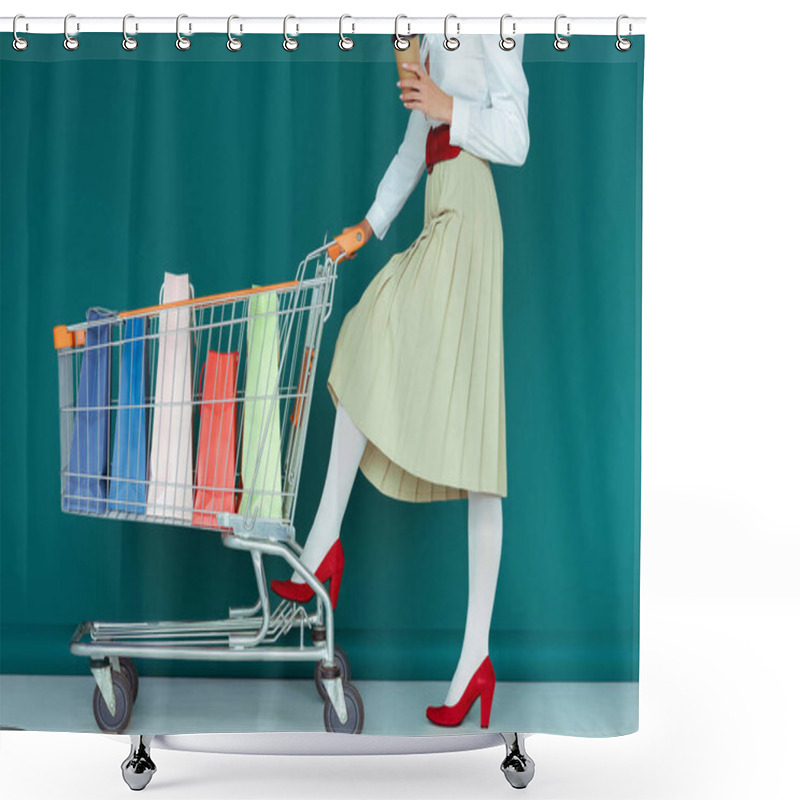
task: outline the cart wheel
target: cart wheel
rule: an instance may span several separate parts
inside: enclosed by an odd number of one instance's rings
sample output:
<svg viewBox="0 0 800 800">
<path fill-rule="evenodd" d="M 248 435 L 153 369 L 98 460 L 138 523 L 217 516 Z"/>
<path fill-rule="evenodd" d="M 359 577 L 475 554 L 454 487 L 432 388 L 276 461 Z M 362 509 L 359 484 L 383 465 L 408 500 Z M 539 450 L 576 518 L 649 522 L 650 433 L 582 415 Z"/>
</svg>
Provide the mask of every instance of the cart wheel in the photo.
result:
<svg viewBox="0 0 800 800">
<path fill-rule="evenodd" d="M 128 677 L 122 672 L 112 671 L 112 682 L 115 700 L 115 714 L 111 713 L 97 685 L 95 689 L 93 703 L 94 716 L 100 729 L 109 732 L 120 732 L 127 726 L 133 707 L 132 692 Z"/>
<path fill-rule="evenodd" d="M 125 674 L 128 679 L 131 688 L 132 696 L 132 701 L 134 704 L 138 696 L 139 682 L 138 672 L 132 659 L 128 657 L 120 657 L 119 660 L 121 672 Z"/>
<path fill-rule="evenodd" d="M 349 682 L 351 677 L 351 671 L 349 661 L 345 652 L 339 645 L 334 645 L 334 663 L 339 669 L 343 682 Z M 323 700 L 327 700 L 327 693 L 322 682 L 321 674 L 322 666 L 322 661 L 317 661 L 315 667 L 315 682 L 318 692 Z"/>
<path fill-rule="evenodd" d="M 323 713 L 326 732 L 358 734 L 362 732 L 364 721 L 364 705 L 361 697 L 354 685 L 348 682 L 343 682 L 343 691 L 348 718 L 343 725 L 330 700 L 326 697 Z"/>
</svg>

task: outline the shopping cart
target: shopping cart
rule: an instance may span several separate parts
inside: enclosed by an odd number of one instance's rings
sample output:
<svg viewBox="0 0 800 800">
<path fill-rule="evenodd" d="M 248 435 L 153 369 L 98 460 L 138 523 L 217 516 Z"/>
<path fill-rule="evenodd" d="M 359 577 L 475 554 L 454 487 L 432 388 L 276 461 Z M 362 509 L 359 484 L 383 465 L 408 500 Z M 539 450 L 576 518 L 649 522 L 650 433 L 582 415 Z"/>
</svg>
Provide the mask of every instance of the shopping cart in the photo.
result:
<svg viewBox="0 0 800 800">
<path fill-rule="evenodd" d="M 332 604 L 327 590 L 298 558 L 302 550 L 295 540 L 294 518 L 322 327 L 331 313 L 338 263 L 365 243 L 364 230 L 356 226 L 303 258 L 293 281 L 118 313 L 91 308 L 84 323 L 54 328 L 59 370 L 62 511 L 110 519 L 190 527 L 221 532 L 222 545 L 251 555 L 258 596 L 252 607 L 230 608 L 228 618 L 208 621 L 84 622 L 75 630 L 70 649 L 75 656 L 88 656 L 96 683 L 93 706 L 99 728 L 116 733 L 126 728 L 137 697 L 139 681 L 133 658 L 217 661 L 315 661 L 315 683 L 324 703 L 324 723 L 326 731 L 361 733 L 364 721 L 363 702 L 352 682 L 347 655 L 335 644 Z M 316 610 L 310 614 L 304 605 L 284 600 L 271 607 L 263 556 L 278 556 L 295 569 L 316 593 Z"/>
</svg>

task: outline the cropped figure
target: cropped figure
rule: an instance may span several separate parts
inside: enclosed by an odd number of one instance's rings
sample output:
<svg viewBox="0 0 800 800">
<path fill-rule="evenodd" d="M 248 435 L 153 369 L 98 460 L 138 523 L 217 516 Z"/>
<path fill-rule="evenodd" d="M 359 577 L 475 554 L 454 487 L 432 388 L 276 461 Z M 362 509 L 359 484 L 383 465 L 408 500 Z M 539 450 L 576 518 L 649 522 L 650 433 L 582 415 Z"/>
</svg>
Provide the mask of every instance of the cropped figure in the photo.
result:
<svg viewBox="0 0 800 800">
<path fill-rule="evenodd" d="M 469 597 L 463 649 L 443 705 L 426 709 L 429 720 L 440 725 L 459 725 L 475 700 L 481 697 L 481 726 L 488 727 L 496 676 L 487 650 L 502 544 L 502 497 L 507 495 L 503 339 L 503 242 L 501 222 L 490 162 L 522 166 L 529 150 L 528 87 L 522 64 L 523 36 L 508 53 L 498 46 L 498 36 L 462 36 L 460 48 L 451 52 L 441 47 L 440 37 L 423 37 L 420 64 L 408 65 L 416 77 L 399 81 L 401 100 L 411 112 L 404 138 L 378 187 L 377 195 L 360 226 L 382 239 L 426 169 L 424 227 L 407 250 L 394 255 L 376 275 L 342 323 L 327 385 L 337 409 L 329 466 L 320 504 L 300 560 L 323 582 L 329 579 L 331 600 L 336 605 L 344 563 L 340 527 L 358 467 L 378 490 L 396 499 L 414 502 L 468 498 Z M 273 591 L 288 599 L 305 602 L 314 594 L 296 572 L 289 580 L 272 582 Z"/>
</svg>

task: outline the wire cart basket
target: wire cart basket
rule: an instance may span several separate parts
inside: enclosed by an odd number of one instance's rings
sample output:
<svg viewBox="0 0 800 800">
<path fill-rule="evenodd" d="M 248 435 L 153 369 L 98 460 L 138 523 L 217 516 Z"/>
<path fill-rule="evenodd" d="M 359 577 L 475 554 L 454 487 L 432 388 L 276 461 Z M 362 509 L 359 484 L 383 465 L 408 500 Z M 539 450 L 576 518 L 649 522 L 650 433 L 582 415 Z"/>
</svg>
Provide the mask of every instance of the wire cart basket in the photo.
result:
<svg viewBox="0 0 800 800">
<path fill-rule="evenodd" d="M 53 328 L 58 359 L 62 511 L 109 519 L 182 526 L 219 532 L 224 546 L 251 554 L 258 596 L 252 607 L 230 608 L 228 618 L 202 621 L 84 622 L 77 627 L 70 645 L 72 655 L 89 657 L 96 684 L 92 708 L 99 728 L 118 733 L 127 727 L 139 689 L 134 658 L 216 661 L 315 661 L 315 683 L 324 702 L 323 717 L 326 731 L 361 733 L 365 711 L 344 651 L 335 645 L 333 611 L 328 589 L 298 560 L 302 550 L 295 538 L 294 518 L 322 328 L 331 313 L 338 263 L 365 243 L 364 231 L 357 226 L 308 254 L 298 265 L 295 281 L 168 303 L 135 311 L 115 312 L 90 308 L 85 322 Z M 277 556 L 289 564 L 315 592 L 316 604 L 312 614 L 300 603 L 284 600 L 271 606 L 263 556 Z"/>
</svg>

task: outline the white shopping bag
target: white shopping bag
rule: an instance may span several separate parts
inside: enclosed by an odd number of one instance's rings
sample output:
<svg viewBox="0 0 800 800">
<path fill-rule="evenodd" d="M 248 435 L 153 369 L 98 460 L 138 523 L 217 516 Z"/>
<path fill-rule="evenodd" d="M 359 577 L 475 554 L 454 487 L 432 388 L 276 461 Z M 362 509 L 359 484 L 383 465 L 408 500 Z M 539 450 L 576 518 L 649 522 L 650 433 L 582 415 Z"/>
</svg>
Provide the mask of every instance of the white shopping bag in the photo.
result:
<svg viewBox="0 0 800 800">
<path fill-rule="evenodd" d="M 154 401 L 150 463 L 150 482 L 148 486 L 146 511 L 148 515 L 191 523 L 193 507 L 192 474 L 192 408 L 191 311 L 188 305 L 159 311 L 157 345 L 158 349 Z M 165 272 L 161 303 L 167 303 L 190 299 L 189 274 L 177 275 Z"/>
</svg>

